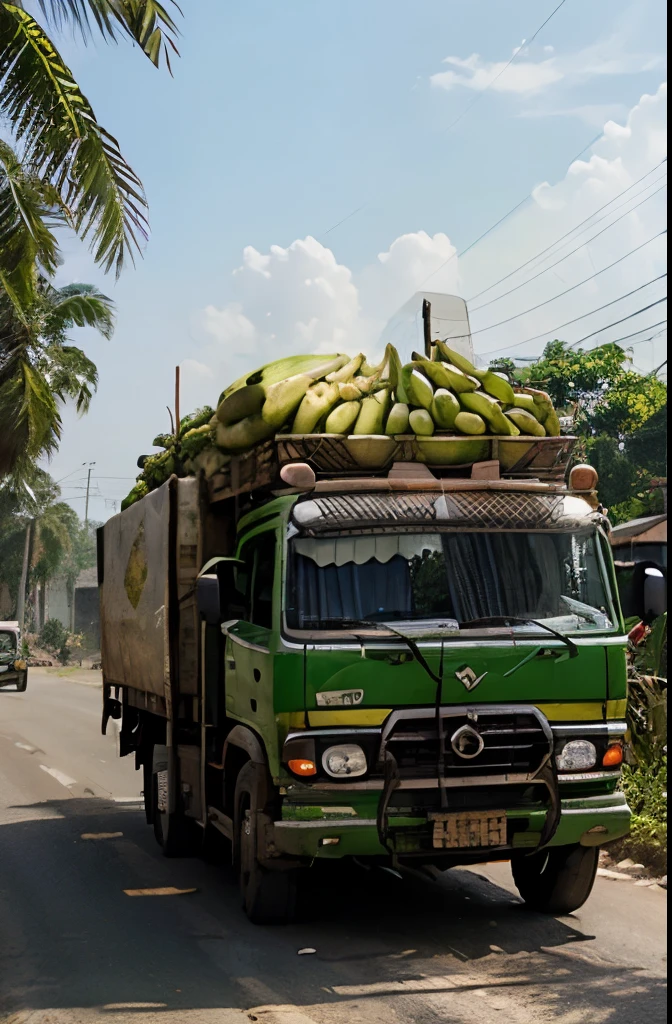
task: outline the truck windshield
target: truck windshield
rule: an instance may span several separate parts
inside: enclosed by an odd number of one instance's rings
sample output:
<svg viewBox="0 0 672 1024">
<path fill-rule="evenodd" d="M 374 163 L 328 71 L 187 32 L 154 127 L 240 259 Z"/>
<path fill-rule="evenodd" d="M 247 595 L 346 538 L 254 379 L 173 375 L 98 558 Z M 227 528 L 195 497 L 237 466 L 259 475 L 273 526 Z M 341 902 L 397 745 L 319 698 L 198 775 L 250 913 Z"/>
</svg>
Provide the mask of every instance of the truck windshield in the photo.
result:
<svg viewBox="0 0 672 1024">
<path fill-rule="evenodd" d="M 6 664 L 13 660 L 16 656 L 17 651 L 16 636 L 13 632 L 4 631 L 0 631 L 0 664 Z"/>
<path fill-rule="evenodd" d="M 477 628 L 476 620 L 505 617 L 540 620 L 564 632 L 613 629 L 611 606 L 598 559 L 597 538 L 592 530 L 571 533 L 531 532 L 391 533 L 331 538 L 295 538 L 290 541 L 286 618 L 289 629 L 338 629 L 339 621 L 357 619 L 384 622 L 455 620 L 466 628 Z M 510 628 L 524 632 L 535 627 L 519 622 Z M 481 630 L 489 625 L 486 620 L 477 625 Z"/>
</svg>

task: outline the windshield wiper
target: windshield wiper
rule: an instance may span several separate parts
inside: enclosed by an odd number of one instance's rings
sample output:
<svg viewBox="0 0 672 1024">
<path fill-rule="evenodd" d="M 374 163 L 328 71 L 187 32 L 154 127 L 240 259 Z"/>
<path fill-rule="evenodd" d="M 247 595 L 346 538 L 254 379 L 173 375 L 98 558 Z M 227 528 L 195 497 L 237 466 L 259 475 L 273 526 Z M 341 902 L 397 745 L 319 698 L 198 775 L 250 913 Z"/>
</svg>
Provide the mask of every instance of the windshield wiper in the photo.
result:
<svg viewBox="0 0 672 1024">
<path fill-rule="evenodd" d="M 440 684 L 442 678 L 433 672 L 414 640 L 405 634 L 386 623 L 372 620 L 343 617 L 332 617 L 328 618 L 321 618 L 313 620 L 321 626 L 338 625 L 361 641 L 363 637 L 352 631 L 350 627 L 368 628 L 378 631 L 382 630 L 396 636 L 404 642 L 424 670 L 436 684 Z"/>
<path fill-rule="evenodd" d="M 570 659 L 579 655 L 578 646 L 567 636 L 539 620 L 512 616 L 488 616 L 458 623 L 461 629 L 480 625 L 485 626 L 535 625 L 551 634 L 567 646 Z"/>
</svg>

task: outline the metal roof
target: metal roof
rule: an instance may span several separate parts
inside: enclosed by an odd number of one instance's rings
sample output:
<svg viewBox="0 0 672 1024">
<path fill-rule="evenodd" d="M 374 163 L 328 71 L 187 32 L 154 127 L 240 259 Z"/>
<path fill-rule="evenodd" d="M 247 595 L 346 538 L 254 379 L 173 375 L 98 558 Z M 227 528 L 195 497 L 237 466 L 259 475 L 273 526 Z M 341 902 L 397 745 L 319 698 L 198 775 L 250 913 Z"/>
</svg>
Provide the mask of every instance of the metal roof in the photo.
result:
<svg viewBox="0 0 672 1024">
<path fill-rule="evenodd" d="M 650 516 L 632 520 L 612 528 L 612 535 L 613 541 L 638 536 L 646 532 L 650 529 L 664 522 L 668 519 L 666 514 L 658 514 L 660 515 Z"/>
</svg>

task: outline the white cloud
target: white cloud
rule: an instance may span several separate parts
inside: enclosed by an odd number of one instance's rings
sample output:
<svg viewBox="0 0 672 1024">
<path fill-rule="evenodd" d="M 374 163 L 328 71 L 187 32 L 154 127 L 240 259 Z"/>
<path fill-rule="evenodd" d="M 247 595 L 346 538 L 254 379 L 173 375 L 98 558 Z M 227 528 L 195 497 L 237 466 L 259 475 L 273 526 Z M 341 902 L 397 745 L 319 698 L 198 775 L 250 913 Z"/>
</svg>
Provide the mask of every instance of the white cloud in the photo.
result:
<svg viewBox="0 0 672 1024">
<path fill-rule="evenodd" d="M 628 34 L 620 29 L 607 39 L 599 41 L 573 54 L 555 54 L 553 47 L 543 47 L 544 57 L 535 61 L 528 50 L 522 47 L 515 51 L 517 58 L 507 69 L 507 61 L 487 61 L 477 53 L 465 58 L 450 55 L 442 61 L 450 68 L 430 76 L 430 84 L 450 92 L 459 87 L 481 92 L 490 87 L 495 92 L 532 96 L 543 92 L 553 85 L 565 80 L 570 84 L 597 77 L 639 73 L 657 68 L 664 64 L 664 55 L 628 51 Z"/>
<path fill-rule="evenodd" d="M 564 74 L 553 58 L 537 62 L 522 59 L 511 64 L 506 73 L 502 74 L 508 61 L 492 62 L 485 61 L 477 54 L 472 54 L 469 58 L 446 57 L 443 63 L 449 65 L 451 69 L 431 75 L 430 80 L 432 85 L 448 91 L 458 87 L 464 87 L 477 91 L 482 91 L 489 87 L 498 92 L 529 94 L 538 92 L 563 78 Z"/>
<path fill-rule="evenodd" d="M 639 179 L 665 157 L 666 85 L 653 96 L 644 96 L 622 124 L 607 122 L 603 137 L 587 158 L 573 162 L 560 182 L 538 184 L 530 202 L 460 261 L 447 233 L 410 232 L 399 237 L 356 275 L 338 261 L 334 253 L 312 237 L 297 240 L 286 248 L 272 245 L 266 254 L 248 246 L 244 251 L 242 265 L 232 274 L 232 301 L 219 308 L 212 304 L 199 314 L 201 329 L 210 340 L 199 357 L 214 373 L 211 389 L 216 392 L 245 371 L 291 352 L 365 352 L 373 359 L 379 352 L 379 336 L 386 323 L 417 290 L 472 296 L 521 265 Z M 664 268 L 664 238 L 649 245 L 614 268 L 563 297 L 491 331 L 484 329 L 545 301 L 611 263 L 662 230 L 662 193 L 552 270 L 502 299 L 497 298 L 510 288 L 522 283 L 607 225 L 609 219 L 581 233 L 551 257 L 519 273 L 469 305 L 476 352 L 483 354 L 500 349 L 516 354 L 540 354 L 548 337 L 519 347 L 519 342 L 609 302 L 653 277 Z M 662 284 L 559 333 L 569 341 L 629 313 L 665 293 Z M 665 317 L 664 304 L 640 319 L 629 322 L 588 344 L 617 337 Z M 663 166 L 619 202 L 664 174 Z M 476 308 L 494 298 L 498 300 L 480 309 Z"/>
<path fill-rule="evenodd" d="M 230 346 L 243 348 L 253 341 L 255 333 L 254 325 L 242 314 L 240 304 L 233 303 L 223 309 L 219 309 L 213 305 L 209 305 L 205 308 L 203 316 L 203 326 L 206 332 L 216 338 L 219 343 Z"/>
<path fill-rule="evenodd" d="M 293 242 L 289 247 L 271 246 L 267 254 L 248 246 L 243 253 L 243 264 L 233 272 L 232 286 L 236 299 L 221 307 L 210 304 L 195 318 L 195 325 L 208 340 L 201 350 L 200 361 L 183 372 L 183 378 L 206 386 L 204 368 L 210 367 L 223 386 L 249 369 L 291 352 L 355 352 L 363 348 L 372 359 L 377 355 L 379 336 L 387 320 L 432 274 L 432 287 L 453 293 L 459 290 L 458 264 L 455 248 L 445 233 L 431 235 L 421 231 L 400 236 L 355 278 L 351 271 L 337 261 L 333 252 L 310 236 Z"/>
<path fill-rule="evenodd" d="M 482 354 L 501 349 L 524 355 L 539 354 L 548 337 L 521 346 L 519 342 L 606 304 L 664 272 L 666 265 L 664 236 L 566 296 L 499 327 L 486 328 L 550 298 L 610 264 L 660 232 L 665 224 L 665 192 L 661 192 L 616 223 L 616 219 L 660 188 L 665 182 L 666 131 L 667 87 L 663 83 L 655 95 L 645 95 L 630 112 L 624 124 L 606 122 L 603 136 L 586 158 L 575 161 L 558 183 L 543 182 L 534 189 L 532 201 L 461 261 L 461 273 L 469 302 L 475 349 Z M 558 332 L 572 342 L 604 325 L 622 318 L 666 294 L 663 280 L 606 310 Z M 540 261 L 520 271 L 479 298 L 474 296 L 536 255 L 631 186 L 635 186 L 616 201 L 613 214 L 606 210 L 582 229 Z M 667 317 L 665 303 L 586 342 L 590 346 L 628 334 Z M 570 252 L 614 221 L 615 225 L 542 276 L 479 310 L 478 306 L 497 298 Z M 638 180 L 654 168 L 658 168 L 638 184 Z M 665 345 L 662 339 L 656 344 L 661 352 Z M 653 365 L 655 352 L 648 361 Z"/>
</svg>

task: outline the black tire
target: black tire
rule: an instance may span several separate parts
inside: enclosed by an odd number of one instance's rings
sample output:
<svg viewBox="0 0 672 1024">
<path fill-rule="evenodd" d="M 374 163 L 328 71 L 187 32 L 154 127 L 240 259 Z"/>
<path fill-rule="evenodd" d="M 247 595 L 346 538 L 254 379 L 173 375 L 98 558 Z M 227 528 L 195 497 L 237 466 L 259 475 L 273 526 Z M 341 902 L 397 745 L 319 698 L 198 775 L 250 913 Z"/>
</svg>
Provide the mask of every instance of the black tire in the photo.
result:
<svg viewBox="0 0 672 1024">
<path fill-rule="evenodd" d="M 559 915 L 569 914 L 581 907 L 587 900 L 592 890 L 598 865 L 599 847 L 584 847 L 577 844 L 552 848 L 531 855 L 515 857 L 511 862 L 513 878 L 521 896 L 530 909 L 544 913 Z"/>
<path fill-rule="evenodd" d="M 253 923 L 262 925 L 290 923 L 294 918 L 296 910 L 298 870 L 269 870 L 260 863 L 257 854 L 256 816 L 252 811 L 264 809 L 264 798 L 266 790 L 264 772 L 261 766 L 248 762 L 241 770 L 237 779 L 235 793 L 234 852 L 234 864 L 237 870 L 243 907 L 249 920 Z"/>
<path fill-rule="evenodd" d="M 195 821 L 178 812 L 169 813 L 161 807 L 170 805 L 170 791 L 165 792 L 163 801 L 159 802 L 159 788 L 161 784 L 168 789 L 174 776 L 173 772 L 169 770 L 168 759 L 170 753 L 166 747 L 155 746 L 153 753 L 151 784 L 152 806 L 151 821 L 157 843 L 161 846 L 164 857 L 175 857 L 196 856 L 199 852 L 201 838 L 199 827 Z"/>
<path fill-rule="evenodd" d="M 25 692 L 27 688 L 27 673 L 23 675 L 21 680 L 17 682 L 16 687 L 16 692 Z"/>
</svg>

